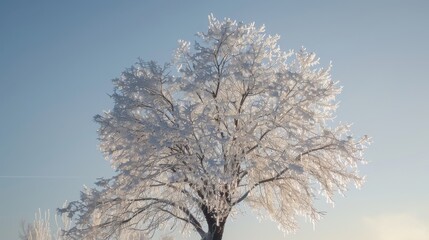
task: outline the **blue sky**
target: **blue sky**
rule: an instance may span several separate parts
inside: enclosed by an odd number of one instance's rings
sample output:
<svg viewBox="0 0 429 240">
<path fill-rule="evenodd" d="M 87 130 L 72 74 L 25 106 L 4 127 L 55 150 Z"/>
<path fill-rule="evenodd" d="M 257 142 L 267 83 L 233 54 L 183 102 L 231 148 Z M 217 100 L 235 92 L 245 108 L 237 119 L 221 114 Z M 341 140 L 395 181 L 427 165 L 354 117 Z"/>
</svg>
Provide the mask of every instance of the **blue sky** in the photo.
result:
<svg viewBox="0 0 429 240">
<path fill-rule="evenodd" d="M 180 1 L 20 1 L 2 0 L 0 4 L 0 239 L 17 239 L 21 219 L 31 221 L 37 208 L 54 209 L 65 201 L 78 199 L 83 184 L 91 185 L 97 177 L 110 176 L 112 171 L 99 152 L 97 146 L 96 124 L 92 120 L 93 116 L 111 107 L 112 103 L 107 94 L 112 92 L 111 79 L 116 77 L 140 57 L 147 60 L 169 61 L 179 39 L 193 40 L 195 32 L 207 30 L 207 15 L 213 13 L 217 18 L 229 17 L 241 21 L 265 24 L 268 33 L 281 35 L 280 46 L 285 50 L 304 47 L 319 54 L 323 66 L 333 62 L 333 77 L 344 87 L 337 120 L 354 123 L 353 132 L 357 135 L 369 134 L 374 141 L 365 155 L 371 163 L 361 168 L 368 181 L 360 191 L 351 189 L 344 198 L 338 197 L 334 209 L 322 201 L 317 205 L 328 214 L 313 229 L 311 224 L 303 222 L 297 234 L 285 237 L 268 219 L 261 223 L 249 213 L 237 218 L 226 227 L 224 239 L 288 239 L 295 240 L 328 239 L 421 240 L 429 238 L 429 163 L 427 155 L 429 106 L 429 78 L 427 72 L 429 49 L 429 3 L 424 1 Z"/>
</svg>

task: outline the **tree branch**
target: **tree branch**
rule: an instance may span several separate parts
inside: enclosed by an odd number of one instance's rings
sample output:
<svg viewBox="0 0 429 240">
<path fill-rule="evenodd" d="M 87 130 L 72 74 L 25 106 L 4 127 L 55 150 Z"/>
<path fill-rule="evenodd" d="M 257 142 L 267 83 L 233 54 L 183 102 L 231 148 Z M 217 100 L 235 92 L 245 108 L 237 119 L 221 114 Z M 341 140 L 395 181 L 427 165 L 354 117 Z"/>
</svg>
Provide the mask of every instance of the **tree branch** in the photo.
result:
<svg viewBox="0 0 429 240">
<path fill-rule="evenodd" d="M 281 175 L 283 175 L 289 168 L 287 167 L 283 169 L 283 170 L 276 174 L 276 176 L 266 179 L 260 181 L 255 184 L 239 198 L 239 199 L 232 203 L 232 206 L 234 206 L 244 200 L 249 194 L 253 189 L 260 185 L 265 183 L 274 181 L 280 179 Z"/>
<path fill-rule="evenodd" d="M 200 223 L 190 211 L 188 208 L 181 206 L 180 206 L 177 204 L 168 200 L 156 198 L 141 198 L 137 199 L 126 199 L 129 201 L 153 201 L 166 204 L 179 209 L 180 210 L 188 217 L 188 220 L 184 220 L 192 224 L 197 231 L 205 234 Z M 132 216 L 135 217 L 136 215 Z M 143 212 L 145 210 L 144 208 Z"/>
</svg>

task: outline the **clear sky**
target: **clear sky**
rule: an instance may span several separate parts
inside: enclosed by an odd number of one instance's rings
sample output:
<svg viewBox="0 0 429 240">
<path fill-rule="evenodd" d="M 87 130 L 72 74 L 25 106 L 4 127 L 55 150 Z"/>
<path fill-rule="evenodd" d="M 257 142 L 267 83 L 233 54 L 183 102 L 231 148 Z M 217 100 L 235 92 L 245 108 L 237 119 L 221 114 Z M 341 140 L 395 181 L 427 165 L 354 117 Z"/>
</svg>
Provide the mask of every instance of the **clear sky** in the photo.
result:
<svg viewBox="0 0 429 240">
<path fill-rule="evenodd" d="M 9 240 L 18 239 L 19 224 L 22 218 L 30 222 L 36 209 L 56 209 L 66 200 L 77 200 L 83 184 L 91 185 L 97 177 L 110 176 L 112 171 L 97 149 L 96 125 L 91 117 L 113 106 L 107 94 L 112 92 L 111 80 L 136 61 L 138 57 L 148 60 L 169 61 L 178 39 L 192 40 L 196 32 L 207 30 L 207 15 L 212 13 L 219 18 L 227 17 L 246 22 L 255 21 L 257 25 L 265 24 L 268 33 L 281 35 L 280 45 L 284 50 L 304 47 L 319 54 L 323 66 L 333 61 L 333 77 L 345 88 L 340 97 L 341 104 L 337 114 L 338 120 L 354 123 L 353 132 L 357 135 L 369 134 L 374 141 L 365 155 L 371 163 L 361 168 L 368 181 L 362 189 L 349 191 L 345 198 L 337 197 L 335 209 L 322 202 L 317 205 L 328 214 L 313 229 L 311 224 L 303 222 L 298 233 L 284 237 L 268 219 L 260 222 L 249 213 L 228 223 L 224 239 L 317 240 L 369 239 L 376 240 L 429 240 L 429 161 L 428 157 L 429 115 L 429 26 L 429 1 L 343 1 L 233 1 L 229 0 L 199 1 L 113 1 L 108 0 L 80 1 L 37 1 L 1 0 L 0 5 L 0 239 Z"/>
</svg>

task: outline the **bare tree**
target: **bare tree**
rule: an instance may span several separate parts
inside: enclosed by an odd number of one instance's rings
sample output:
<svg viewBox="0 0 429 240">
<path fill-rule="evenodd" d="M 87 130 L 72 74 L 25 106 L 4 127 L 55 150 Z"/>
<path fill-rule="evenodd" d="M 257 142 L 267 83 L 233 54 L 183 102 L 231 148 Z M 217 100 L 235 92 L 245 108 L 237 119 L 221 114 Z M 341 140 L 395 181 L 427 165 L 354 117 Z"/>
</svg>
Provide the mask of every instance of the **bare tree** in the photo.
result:
<svg viewBox="0 0 429 240">
<path fill-rule="evenodd" d="M 296 215 L 302 215 L 314 221 L 320 219 L 320 213 L 313 205 L 313 199 L 319 192 L 331 202 L 335 191 L 344 192 L 351 181 L 358 186 L 363 182 L 357 171 L 358 164 L 364 162 L 362 154 L 368 143 L 368 137 L 356 139 L 351 136 L 348 125 L 342 123 L 334 128 L 333 115 L 337 107 L 336 97 L 342 89 L 330 77 L 330 66 L 326 68 L 317 67 L 319 61 L 315 54 L 302 49 L 294 53 L 281 51 L 277 43 L 280 37 L 267 35 L 263 27 L 228 20 L 220 21 L 209 15 L 209 25 L 207 33 L 198 33 L 199 40 L 194 43 L 192 48 L 190 42 L 180 41 L 173 63 L 161 66 L 153 62 L 139 61 L 114 81 L 114 110 L 95 116 L 95 121 L 100 124 L 99 135 L 101 149 L 118 174 L 109 179 L 101 179 L 96 183 L 98 187 L 84 190 L 79 201 L 72 202 L 60 212 L 66 212 L 76 219 L 76 226 L 66 233 L 77 240 L 87 236 L 95 236 L 99 239 L 108 239 L 123 229 L 138 229 L 150 235 L 163 226 L 174 227 L 179 224 L 187 230 L 196 231 L 204 240 L 221 240 L 228 217 L 236 212 L 237 206 L 244 204 L 271 216 L 285 231 L 293 231 L 296 227 Z M 99 214 L 98 221 L 93 221 L 93 214 Z"/>
</svg>

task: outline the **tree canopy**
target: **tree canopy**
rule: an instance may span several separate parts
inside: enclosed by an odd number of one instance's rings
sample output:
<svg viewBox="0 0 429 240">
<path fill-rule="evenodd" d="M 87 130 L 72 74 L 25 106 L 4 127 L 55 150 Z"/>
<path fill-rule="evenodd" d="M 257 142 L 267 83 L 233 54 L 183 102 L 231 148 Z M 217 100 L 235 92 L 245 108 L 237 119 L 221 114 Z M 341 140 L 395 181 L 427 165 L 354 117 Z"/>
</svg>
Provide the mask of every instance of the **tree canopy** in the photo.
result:
<svg viewBox="0 0 429 240">
<path fill-rule="evenodd" d="M 330 66 L 322 68 L 316 55 L 303 48 L 297 51 L 282 51 L 278 45 L 279 35 L 267 35 L 264 28 L 227 19 L 220 21 L 209 15 L 208 32 L 198 33 L 195 43 L 180 41 L 172 62 L 164 65 L 151 61 L 140 60 L 114 80 L 113 109 L 95 117 L 95 121 L 100 125 L 99 132 L 100 148 L 117 173 L 112 178 L 99 180 L 94 188 L 83 190 L 80 201 L 75 201 L 59 211 L 65 212 L 75 219 L 76 226 L 67 232 L 68 236 L 80 239 L 97 235 L 97 239 L 109 238 L 124 229 L 136 229 L 150 235 L 163 226 L 180 226 L 198 233 L 204 240 L 220 240 L 228 217 L 236 212 L 237 206 L 246 205 L 268 215 L 286 232 L 297 229 L 296 216 L 301 215 L 314 221 L 320 219 L 320 213 L 313 205 L 314 196 L 321 194 L 331 201 L 335 192 L 345 192 L 350 182 L 359 186 L 363 179 L 358 173 L 358 164 L 365 163 L 362 154 L 369 141 L 367 137 L 355 138 L 350 134 L 350 124 L 334 124 L 333 117 L 339 103 L 335 99 L 342 89 L 331 79 Z"/>
</svg>

